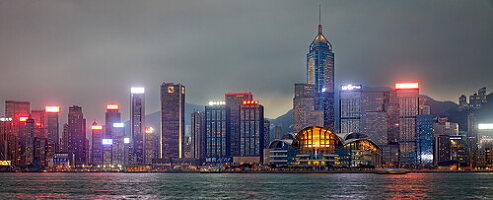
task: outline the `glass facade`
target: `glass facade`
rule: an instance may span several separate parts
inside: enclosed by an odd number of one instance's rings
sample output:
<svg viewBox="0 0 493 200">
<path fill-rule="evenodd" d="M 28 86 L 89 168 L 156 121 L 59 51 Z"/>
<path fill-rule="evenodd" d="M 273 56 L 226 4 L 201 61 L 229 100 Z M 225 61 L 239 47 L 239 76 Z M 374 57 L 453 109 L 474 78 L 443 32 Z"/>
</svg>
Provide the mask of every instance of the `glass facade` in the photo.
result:
<svg viewBox="0 0 493 200">
<path fill-rule="evenodd" d="M 434 159 L 433 158 L 433 116 L 431 115 L 417 115 L 417 130 L 416 130 L 418 135 L 417 142 L 417 146 L 418 164 L 423 165 L 425 165 L 432 164 Z"/>
<path fill-rule="evenodd" d="M 263 147 L 264 135 L 264 119 L 263 106 L 257 104 L 255 105 L 241 105 L 240 108 L 240 156 L 261 156 Z"/>
<path fill-rule="evenodd" d="M 229 107 L 222 105 L 214 105 L 210 106 L 205 106 L 205 151 L 206 163 L 209 159 L 211 161 L 222 160 L 222 158 L 231 156 L 230 152 L 231 150 L 231 140 L 230 125 L 229 121 L 230 117 L 230 111 Z"/>
</svg>

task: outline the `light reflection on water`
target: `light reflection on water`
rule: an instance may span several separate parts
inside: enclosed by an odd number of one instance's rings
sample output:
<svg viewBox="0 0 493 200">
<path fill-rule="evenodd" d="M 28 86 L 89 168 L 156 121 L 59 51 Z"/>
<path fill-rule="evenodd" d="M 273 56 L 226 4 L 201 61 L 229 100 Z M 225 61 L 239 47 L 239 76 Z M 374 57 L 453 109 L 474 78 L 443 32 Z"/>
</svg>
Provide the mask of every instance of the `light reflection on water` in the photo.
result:
<svg viewBox="0 0 493 200">
<path fill-rule="evenodd" d="M 24 199 L 41 198 L 50 199 L 54 198 L 63 199 L 83 198 L 88 199 L 117 199 L 130 198 L 153 199 L 180 198 L 194 199 L 198 198 L 213 199 L 286 199 L 290 198 L 303 199 L 400 199 L 404 198 L 421 199 L 478 198 L 493 199 L 493 173 L 412 173 L 401 175 L 386 175 L 350 173 L 346 174 L 173 174 L 151 173 L 134 174 L 114 173 L 0 173 L 0 199 Z"/>
</svg>

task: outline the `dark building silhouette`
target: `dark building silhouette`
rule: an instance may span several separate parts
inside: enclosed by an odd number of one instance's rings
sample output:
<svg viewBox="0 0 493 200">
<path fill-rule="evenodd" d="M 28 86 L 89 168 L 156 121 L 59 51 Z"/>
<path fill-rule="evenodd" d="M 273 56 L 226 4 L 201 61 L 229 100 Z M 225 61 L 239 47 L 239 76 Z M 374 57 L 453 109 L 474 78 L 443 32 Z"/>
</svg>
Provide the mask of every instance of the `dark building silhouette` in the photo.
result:
<svg viewBox="0 0 493 200">
<path fill-rule="evenodd" d="M 166 83 L 161 84 L 161 140 L 161 147 L 162 145 L 161 154 L 162 159 L 183 158 L 184 154 L 185 140 L 185 127 L 184 123 L 185 104 L 185 88 L 182 84 Z"/>
</svg>

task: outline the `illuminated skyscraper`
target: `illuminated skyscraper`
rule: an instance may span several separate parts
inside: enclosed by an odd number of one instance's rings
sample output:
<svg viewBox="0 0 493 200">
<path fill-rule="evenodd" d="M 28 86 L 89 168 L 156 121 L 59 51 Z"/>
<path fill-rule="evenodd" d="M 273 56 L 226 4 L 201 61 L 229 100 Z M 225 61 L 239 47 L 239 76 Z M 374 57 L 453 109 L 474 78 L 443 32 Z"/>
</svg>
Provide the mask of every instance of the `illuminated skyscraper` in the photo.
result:
<svg viewBox="0 0 493 200">
<path fill-rule="evenodd" d="M 264 142 L 263 148 L 268 148 L 269 145 L 272 140 L 271 141 L 270 126 L 270 121 L 266 119 L 264 119 L 264 127 L 263 125 L 264 133 L 264 139 L 263 144 Z"/>
<path fill-rule="evenodd" d="M 149 165 L 152 164 L 153 159 L 157 159 L 158 158 L 156 153 L 157 152 L 155 151 L 159 149 L 155 149 L 156 143 L 160 140 L 158 140 L 153 127 L 146 127 L 145 130 L 145 145 L 144 143 L 145 149 L 145 164 Z"/>
<path fill-rule="evenodd" d="M 185 88 L 182 84 L 166 83 L 161 84 L 161 147 L 161 157 L 164 159 L 183 158 L 184 154 L 185 140 Z"/>
<path fill-rule="evenodd" d="M 418 83 L 396 83 L 395 86 L 397 96 L 399 103 L 399 126 L 400 132 L 399 136 L 400 158 L 400 163 L 404 165 L 413 165 L 418 163 L 417 150 L 417 128 L 416 124 L 417 116 L 419 113 L 419 87 Z"/>
<path fill-rule="evenodd" d="M 322 26 L 319 21 L 318 30 L 318 34 L 310 45 L 308 54 L 307 55 L 307 84 L 314 84 L 315 94 L 315 110 L 321 110 L 324 114 L 324 127 L 328 128 L 330 131 L 334 131 L 335 116 L 334 109 L 334 55 L 331 44 L 322 33 Z"/>
<path fill-rule="evenodd" d="M 314 84 L 295 83 L 295 96 L 293 99 L 293 107 L 294 105 L 293 112 L 294 122 L 293 126 L 294 132 L 298 132 L 304 128 L 311 126 L 318 126 L 322 127 L 324 124 L 324 117 L 323 110 L 315 110 L 315 100 L 316 98 Z M 280 139 L 279 137 L 275 139 Z"/>
<path fill-rule="evenodd" d="M 360 123 L 361 111 L 360 107 L 361 93 L 362 85 L 345 85 L 341 87 L 340 93 L 340 104 L 339 102 L 340 110 L 339 108 L 340 116 L 340 126 L 339 124 L 340 133 L 360 132 Z"/>
<path fill-rule="evenodd" d="M 205 146 L 205 113 L 197 110 L 194 110 L 191 115 L 191 130 L 192 154 L 192 158 L 197 159 L 201 164 L 204 160 Z"/>
<path fill-rule="evenodd" d="M 3 160 L 14 161 L 16 152 L 17 142 L 15 135 L 13 135 L 13 123 L 12 118 L 4 117 L 0 117 L 0 160 Z"/>
<path fill-rule="evenodd" d="M 231 143 L 230 114 L 230 107 L 226 106 L 224 102 L 209 102 L 209 105 L 205 106 L 205 127 L 206 131 L 205 136 L 205 162 L 210 163 L 228 163 L 232 161 L 231 154 Z"/>
<path fill-rule="evenodd" d="M 26 137 L 21 137 L 25 135 L 26 127 L 26 122 L 29 116 L 30 110 L 30 103 L 22 101 L 5 101 L 5 117 L 12 119 L 12 133 L 13 137 L 12 139 L 13 143 L 13 148 L 11 152 L 14 159 L 13 162 L 16 165 L 20 165 L 24 164 L 24 160 L 22 158 L 22 153 L 25 146 L 21 145 L 26 143 Z"/>
<path fill-rule="evenodd" d="M 231 114 L 230 112 L 231 117 L 230 121 L 231 135 L 231 155 L 234 156 L 239 156 L 240 154 L 240 121 L 239 123 L 240 117 L 240 106 L 242 105 L 243 101 L 252 100 L 253 100 L 253 95 L 250 93 L 226 93 L 225 96 L 226 102 L 226 106 L 229 107 Z"/>
<path fill-rule="evenodd" d="M 76 105 L 69 107 L 67 131 L 68 137 L 67 146 L 67 150 L 69 158 L 69 162 L 74 166 L 79 167 L 83 165 L 87 165 L 88 161 L 88 148 L 86 144 L 88 143 L 86 136 L 86 121 L 83 116 L 82 107 Z"/>
<path fill-rule="evenodd" d="M 47 135 L 47 147 L 46 149 L 47 151 L 46 155 L 48 160 L 50 161 L 54 158 L 55 154 L 59 152 L 61 147 L 60 146 L 59 124 L 58 116 L 60 111 L 60 107 L 58 106 L 45 106 L 46 127 Z"/>
<path fill-rule="evenodd" d="M 145 88 L 135 87 L 131 88 L 130 113 L 130 124 L 131 152 L 132 150 L 131 157 L 131 163 L 135 161 L 135 164 L 141 164 L 145 163 L 145 147 L 144 143 L 145 143 L 144 139 L 145 123 Z"/>
<path fill-rule="evenodd" d="M 98 167 L 96 166 L 102 167 L 103 163 L 104 165 L 103 158 L 103 147 L 102 142 L 104 138 L 104 129 L 102 125 L 98 125 L 95 121 L 91 126 L 92 136 L 92 144 L 91 163 L 92 165 Z"/>
<path fill-rule="evenodd" d="M 258 101 L 250 100 L 252 101 L 244 101 L 240 107 L 240 157 L 257 157 L 256 159 L 247 159 L 254 162 L 260 163 L 263 151 L 262 151 L 264 144 L 264 113 L 263 106 L 258 103 Z"/>
<path fill-rule="evenodd" d="M 417 164 L 426 165 L 433 164 L 434 157 L 433 154 L 433 140 L 434 142 L 433 133 L 433 116 L 428 114 L 422 115 L 417 115 L 417 124 L 416 122 L 417 130 L 417 155 L 418 157 Z"/>
<path fill-rule="evenodd" d="M 113 127 L 113 123 L 120 122 L 121 120 L 121 115 L 119 111 L 119 105 L 117 104 L 108 104 L 107 106 L 106 104 L 105 123 L 105 138 L 113 138 L 113 133 L 114 129 Z"/>
</svg>

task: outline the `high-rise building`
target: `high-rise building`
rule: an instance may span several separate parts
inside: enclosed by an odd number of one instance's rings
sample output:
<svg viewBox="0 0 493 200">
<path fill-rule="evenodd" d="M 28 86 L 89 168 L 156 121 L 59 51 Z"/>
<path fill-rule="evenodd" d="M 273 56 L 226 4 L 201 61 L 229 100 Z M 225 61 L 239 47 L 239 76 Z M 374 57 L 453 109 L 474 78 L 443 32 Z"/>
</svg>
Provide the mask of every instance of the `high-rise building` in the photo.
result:
<svg viewBox="0 0 493 200">
<path fill-rule="evenodd" d="M 316 105 L 315 99 L 316 101 L 315 85 L 311 84 L 297 83 L 295 85 L 295 96 L 293 99 L 293 117 L 294 121 L 293 128 L 296 133 L 300 131 L 304 128 L 311 126 L 320 126 L 320 127 L 324 126 L 324 114 L 323 110 L 318 109 L 318 110 L 315 109 Z M 279 137 L 275 139 L 280 139 Z"/>
<path fill-rule="evenodd" d="M 240 107 L 240 157 L 257 157 L 249 160 L 256 163 L 260 163 L 263 151 L 264 141 L 264 117 L 263 106 L 258 103 L 258 101 L 251 100 L 249 101 L 245 100 Z"/>
<path fill-rule="evenodd" d="M 253 95 L 250 93 L 226 93 L 225 96 L 226 102 L 226 106 L 229 107 L 230 113 L 230 122 L 231 146 L 231 155 L 234 156 L 239 156 L 240 154 L 240 106 L 242 105 L 243 101 L 249 101 L 253 100 Z"/>
<path fill-rule="evenodd" d="M 209 102 L 209 105 L 205 106 L 205 163 L 229 163 L 232 161 L 231 154 L 231 143 L 232 145 L 231 136 L 231 126 L 230 122 L 231 116 L 230 111 L 230 107 L 226 106 L 224 102 Z"/>
<path fill-rule="evenodd" d="M 322 26 L 319 22 L 318 29 L 318 34 L 310 45 L 308 54 L 307 55 L 307 84 L 314 84 L 315 96 L 315 110 L 322 110 L 324 117 L 324 127 L 328 128 L 330 131 L 334 131 L 335 116 L 334 109 L 334 55 L 331 44 L 322 33 Z"/>
<path fill-rule="evenodd" d="M 361 93 L 362 85 L 354 85 L 348 84 L 350 85 L 345 85 L 341 87 L 340 94 L 339 112 L 340 120 L 340 126 L 339 124 L 340 133 L 360 132 L 360 126 L 361 108 L 360 110 Z"/>
<path fill-rule="evenodd" d="M 433 134 L 433 116 L 429 114 L 425 114 L 421 115 L 417 115 L 416 119 L 417 137 L 417 152 L 418 160 L 417 164 L 426 165 L 433 164 L 434 159 L 433 152 L 433 143 L 434 139 Z"/>
<path fill-rule="evenodd" d="M 47 143 L 46 152 L 47 150 L 46 156 L 49 161 L 49 163 L 53 163 L 51 162 L 55 156 L 55 154 L 59 152 L 61 148 L 60 145 L 59 124 L 59 117 L 60 107 L 58 106 L 45 106 L 46 129 L 47 133 Z"/>
<path fill-rule="evenodd" d="M 144 135 L 145 129 L 145 89 L 140 87 L 131 87 L 130 114 L 130 124 L 131 152 L 132 150 L 131 157 L 131 161 L 137 164 L 141 164 L 145 163 L 145 139 Z M 146 147 L 150 148 L 154 149 L 154 147 Z"/>
<path fill-rule="evenodd" d="M 22 157 L 21 158 L 23 165 L 28 165 L 26 166 L 33 165 L 34 163 L 34 142 L 35 134 L 34 136 L 35 126 L 35 120 L 30 117 L 25 121 L 26 125 L 26 131 L 21 134 L 21 138 L 25 139 L 24 140 L 21 144 L 22 148 L 21 153 Z"/>
<path fill-rule="evenodd" d="M 92 136 L 92 145 L 91 160 L 91 164 L 96 167 L 100 167 L 104 164 L 103 159 L 103 146 L 102 142 L 104 138 L 104 134 L 105 136 L 103 125 L 100 125 L 96 123 L 98 122 L 93 122 L 91 126 Z"/>
<path fill-rule="evenodd" d="M 269 145 L 272 140 L 270 139 L 272 138 L 270 132 L 270 121 L 266 119 L 264 119 L 264 127 L 263 125 L 264 133 L 264 143 L 263 148 L 268 148 Z"/>
<path fill-rule="evenodd" d="M 459 108 L 460 110 L 464 110 L 468 108 L 467 98 L 464 94 L 460 96 L 459 99 Z"/>
<path fill-rule="evenodd" d="M 68 144 L 69 138 L 68 127 L 68 123 L 64 123 L 63 126 L 62 134 L 62 138 L 60 142 L 60 153 L 64 153 L 67 154 L 68 152 Z"/>
<path fill-rule="evenodd" d="M 86 144 L 88 143 L 86 136 L 86 121 L 83 116 L 82 107 L 76 105 L 69 107 L 67 131 L 68 133 L 67 150 L 69 158 L 69 162 L 72 166 L 79 167 L 83 165 L 87 165 L 88 157 L 87 152 L 88 154 L 88 148 Z"/>
<path fill-rule="evenodd" d="M 108 104 L 107 106 L 106 104 L 105 123 L 105 138 L 113 138 L 113 130 L 114 132 L 113 124 L 121 121 L 121 115 L 119 111 L 119 105 L 117 104 Z"/>
<path fill-rule="evenodd" d="M 156 143 L 160 140 L 158 140 L 153 127 L 146 127 L 145 130 L 145 139 L 144 137 L 145 142 L 144 147 L 145 145 L 145 150 L 144 155 L 145 153 L 145 159 L 144 157 L 145 164 L 149 165 L 152 164 L 153 160 L 158 158 L 156 152 L 157 149 L 155 149 Z"/>
<path fill-rule="evenodd" d="M 30 103 L 23 101 L 11 101 L 7 100 L 5 103 L 5 117 L 12 119 L 12 137 L 13 145 L 11 145 L 15 148 L 11 150 L 12 156 L 14 159 L 12 162 L 16 165 L 25 165 L 24 161 L 22 158 L 22 153 L 25 148 L 24 144 L 26 143 L 26 137 L 22 137 L 27 133 L 25 133 L 26 129 L 26 122 L 29 117 L 30 111 Z"/>
<path fill-rule="evenodd" d="M 196 159 L 200 162 L 198 163 L 203 163 L 204 159 L 205 147 L 205 113 L 197 110 L 194 110 L 191 115 L 191 130 L 192 154 L 192 158 Z"/>
<path fill-rule="evenodd" d="M 13 133 L 13 123 L 12 118 L 4 117 L 0 117 L 0 160 L 6 160 L 11 161 L 11 162 L 15 160 L 16 149 L 17 145 L 17 139 Z"/>
<path fill-rule="evenodd" d="M 487 103 L 487 98 L 486 87 L 482 87 L 484 88 L 480 88 L 478 91 L 479 102 L 480 104 L 484 104 Z"/>
<path fill-rule="evenodd" d="M 400 164 L 405 165 L 417 165 L 417 137 L 416 118 L 419 113 L 419 87 L 418 83 L 396 83 L 395 88 L 397 96 L 399 103 L 399 136 L 400 158 Z"/>
<path fill-rule="evenodd" d="M 279 124 L 275 126 L 274 129 L 274 136 L 273 140 L 275 139 L 279 139 L 279 140 L 283 137 L 283 133 L 282 124 Z"/>
<path fill-rule="evenodd" d="M 184 117 L 185 109 L 185 88 L 182 84 L 167 83 L 163 83 L 161 86 L 161 132 L 161 158 L 166 159 L 179 158 L 183 158 L 184 154 L 185 138 L 185 115 Z"/>
</svg>

